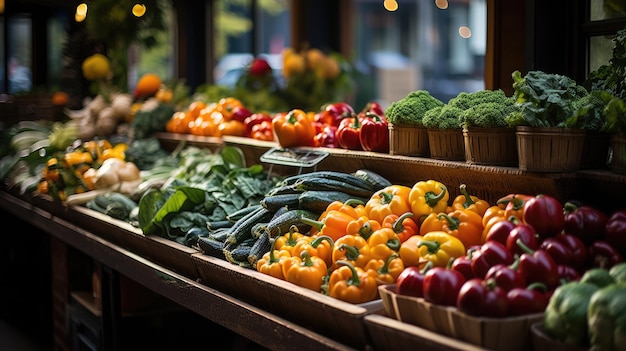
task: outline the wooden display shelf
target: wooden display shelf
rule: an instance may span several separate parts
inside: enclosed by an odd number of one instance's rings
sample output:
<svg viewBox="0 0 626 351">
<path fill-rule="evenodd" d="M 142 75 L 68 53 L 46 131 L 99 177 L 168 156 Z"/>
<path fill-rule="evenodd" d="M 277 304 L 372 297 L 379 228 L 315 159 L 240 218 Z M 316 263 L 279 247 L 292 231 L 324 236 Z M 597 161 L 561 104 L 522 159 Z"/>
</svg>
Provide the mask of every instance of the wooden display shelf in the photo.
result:
<svg viewBox="0 0 626 351">
<path fill-rule="evenodd" d="M 470 194 L 494 203 L 501 197 L 511 193 L 534 194 L 546 194 L 554 196 L 563 202 L 573 200 L 580 201 L 608 211 L 623 207 L 623 202 L 619 194 L 626 193 L 626 176 L 614 173 L 608 169 L 586 170 L 564 173 L 548 173 L 523 171 L 516 167 L 508 167 L 477 165 L 461 161 L 446 161 L 423 157 L 404 156 L 373 152 L 328 148 L 307 148 L 317 150 L 322 149 L 330 154 L 316 166 L 315 170 L 333 170 L 345 172 L 353 172 L 364 167 L 385 177 L 395 184 L 413 186 L 417 181 L 432 179 L 440 181 L 447 186 L 450 193 L 450 201 L 460 194 L 459 185 L 465 183 Z M 241 148 L 248 164 L 259 164 L 261 156 L 268 150 L 279 145 L 275 142 L 261 141 L 243 137 L 226 136 L 222 138 L 201 137 L 183 134 L 167 133 L 156 133 L 155 135 L 166 149 L 172 149 L 182 141 L 198 146 L 208 147 L 215 150 L 224 145 L 234 145 Z M 270 170 L 286 176 L 300 171 L 293 167 L 273 165 Z M 271 166 L 265 164 L 267 170 Z"/>
</svg>

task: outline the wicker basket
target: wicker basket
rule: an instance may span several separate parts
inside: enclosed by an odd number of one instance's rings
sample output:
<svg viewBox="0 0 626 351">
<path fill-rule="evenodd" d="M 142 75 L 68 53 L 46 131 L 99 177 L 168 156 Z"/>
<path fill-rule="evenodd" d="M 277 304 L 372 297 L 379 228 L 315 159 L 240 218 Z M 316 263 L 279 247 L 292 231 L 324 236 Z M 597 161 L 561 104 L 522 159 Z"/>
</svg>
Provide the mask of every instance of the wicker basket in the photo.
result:
<svg viewBox="0 0 626 351">
<path fill-rule="evenodd" d="M 608 133 L 587 131 L 585 136 L 580 167 L 582 169 L 606 169 L 608 165 L 608 161 L 610 144 L 610 136 Z"/>
<path fill-rule="evenodd" d="M 396 125 L 389 123 L 388 126 L 389 131 L 390 153 L 392 155 L 398 155 L 415 156 L 428 157 L 430 152 L 428 136 L 426 128 L 418 126 L 402 125 Z"/>
<path fill-rule="evenodd" d="M 585 130 L 581 129 L 546 127 L 538 127 L 518 126 L 516 130 L 518 151 L 519 169 L 524 171 L 545 172 L 569 172 L 578 170 L 580 167 L 585 136 Z"/>
<path fill-rule="evenodd" d="M 466 161 L 471 164 L 506 166 L 518 166 L 518 160 L 516 136 L 514 128 L 490 128 L 468 127 L 463 130 L 465 149 Z"/>
<path fill-rule="evenodd" d="M 465 150 L 463 133 L 463 129 L 432 129 L 427 129 L 430 153 L 430 157 L 436 159 L 452 161 L 465 161 Z"/>
<path fill-rule="evenodd" d="M 626 135 L 621 133 L 611 136 L 610 141 L 611 155 L 610 168 L 613 173 L 622 174 L 626 174 Z"/>
</svg>

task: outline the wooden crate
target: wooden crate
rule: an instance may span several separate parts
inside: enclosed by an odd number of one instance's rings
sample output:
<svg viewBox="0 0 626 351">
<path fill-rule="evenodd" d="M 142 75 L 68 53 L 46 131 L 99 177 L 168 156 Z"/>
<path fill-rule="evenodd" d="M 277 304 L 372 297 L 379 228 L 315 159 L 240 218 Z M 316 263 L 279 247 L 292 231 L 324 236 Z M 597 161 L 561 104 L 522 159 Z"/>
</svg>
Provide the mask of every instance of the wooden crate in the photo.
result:
<svg viewBox="0 0 626 351">
<path fill-rule="evenodd" d="M 366 332 L 363 321 L 363 316 L 383 311 L 382 301 L 378 300 L 358 305 L 345 302 L 250 269 L 238 266 L 221 259 L 203 254 L 195 254 L 194 256 L 202 283 L 262 309 L 326 336 L 357 349 L 364 349 L 367 343 Z"/>
</svg>

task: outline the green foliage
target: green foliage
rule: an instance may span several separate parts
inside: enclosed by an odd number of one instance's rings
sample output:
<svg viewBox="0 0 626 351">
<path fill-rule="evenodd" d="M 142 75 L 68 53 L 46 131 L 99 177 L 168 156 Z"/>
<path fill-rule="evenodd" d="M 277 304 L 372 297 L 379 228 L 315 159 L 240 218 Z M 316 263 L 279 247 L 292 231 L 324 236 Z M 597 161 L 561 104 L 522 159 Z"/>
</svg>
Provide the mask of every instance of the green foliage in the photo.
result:
<svg viewBox="0 0 626 351">
<path fill-rule="evenodd" d="M 165 132 L 165 125 L 175 112 L 175 110 L 171 104 L 159 103 L 154 109 L 147 111 L 138 111 L 131 121 L 130 125 L 134 132 L 134 136 L 137 138 L 147 138 L 155 132 Z"/>
<path fill-rule="evenodd" d="M 574 102 L 588 94 L 586 89 L 567 76 L 545 73 L 541 71 L 530 71 L 523 78 L 519 70 L 512 73 L 515 103 L 520 107 L 520 111 L 511 115 L 506 121 L 511 125 L 526 125 L 534 127 L 564 127 L 566 121 L 575 111 Z"/>
<path fill-rule="evenodd" d="M 403 98 L 392 103 L 385 112 L 385 116 L 390 123 L 420 126 L 423 125 L 422 120 L 426 112 L 437 107 L 442 107 L 444 103 L 431 95 L 427 90 L 418 90 L 416 91 L 412 91 Z"/>
<path fill-rule="evenodd" d="M 617 98 L 606 91 L 592 91 L 589 94 L 574 102 L 574 114 L 566 121 L 565 126 L 571 128 L 580 128 L 592 131 L 598 131 L 605 130 L 607 127 L 605 114 L 607 113 L 606 106 L 612 99 Z"/>
</svg>

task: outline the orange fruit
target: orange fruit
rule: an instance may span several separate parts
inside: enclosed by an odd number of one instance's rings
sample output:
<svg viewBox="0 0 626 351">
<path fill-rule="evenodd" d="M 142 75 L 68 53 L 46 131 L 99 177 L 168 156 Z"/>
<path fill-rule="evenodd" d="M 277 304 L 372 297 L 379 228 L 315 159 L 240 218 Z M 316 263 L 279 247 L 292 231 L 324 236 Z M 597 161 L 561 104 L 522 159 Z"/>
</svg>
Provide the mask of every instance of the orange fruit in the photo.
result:
<svg viewBox="0 0 626 351">
<path fill-rule="evenodd" d="M 67 105 L 69 101 L 69 97 L 67 93 L 62 91 L 56 91 L 52 96 L 51 101 L 54 106 L 63 106 Z"/>
<path fill-rule="evenodd" d="M 147 97 L 154 96 L 158 92 L 162 85 L 162 81 L 159 76 L 153 73 L 147 73 L 141 76 L 137 83 L 135 90 L 135 96 L 140 97 Z"/>
</svg>

